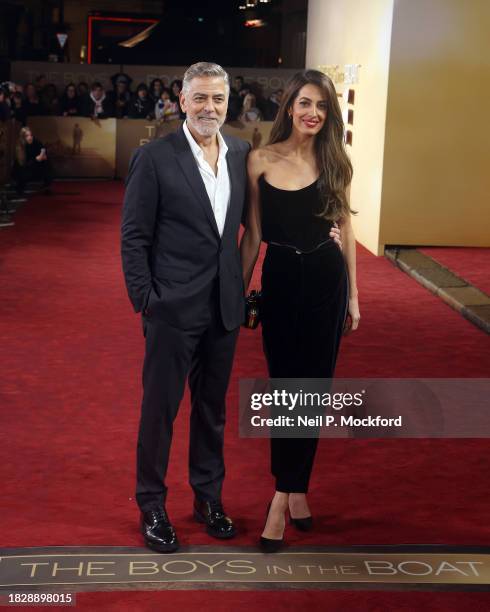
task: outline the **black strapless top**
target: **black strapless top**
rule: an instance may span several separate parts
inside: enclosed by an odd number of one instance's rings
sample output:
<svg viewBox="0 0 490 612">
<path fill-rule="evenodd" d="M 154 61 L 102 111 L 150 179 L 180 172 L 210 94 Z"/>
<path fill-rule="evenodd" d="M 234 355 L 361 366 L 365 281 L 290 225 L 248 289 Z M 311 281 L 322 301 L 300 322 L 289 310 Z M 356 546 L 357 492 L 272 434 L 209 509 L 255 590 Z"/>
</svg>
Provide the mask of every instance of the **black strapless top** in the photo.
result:
<svg viewBox="0 0 490 612">
<path fill-rule="evenodd" d="M 273 242 L 293 246 L 303 251 L 313 250 L 321 243 L 329 239 L 329 233 L 333 223 L 318 216 L 323 207 L 318 188 L 318 179 L 307 187 L 297 190 L 285 190 L 273 186 L 265 180 L 264 175 L 260 175 L 259 182 L 261 201 L 261 215 L 262 239 L 266 242 Z"/>
</svg>

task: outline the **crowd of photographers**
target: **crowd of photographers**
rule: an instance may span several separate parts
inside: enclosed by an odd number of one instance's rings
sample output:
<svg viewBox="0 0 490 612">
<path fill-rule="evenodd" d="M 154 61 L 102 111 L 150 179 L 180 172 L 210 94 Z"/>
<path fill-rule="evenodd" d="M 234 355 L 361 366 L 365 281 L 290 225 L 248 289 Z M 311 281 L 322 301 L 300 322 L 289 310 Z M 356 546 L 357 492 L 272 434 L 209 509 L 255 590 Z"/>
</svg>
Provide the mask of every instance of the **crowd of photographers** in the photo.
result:
<svg viewBox="0 0 490 612">
<path fill-rule="evenodd" d="M 153 79 L 149 85 L 140 82 L 133 91 L 131 77 L 124 73 L 117 73 L 111 79 L 113 88 L 106 91 L 101 83 L 96 81 L 89 86 L 86 82 L 68 83 L 61 94 L 53 83 L 48 83 L 45 75 L 40 75 L 35 81 L 24 86 L 11 82 L 3 83 L 0 87 L 0 122 L 14 118 L 25 127 L 30 116 L 79 116 L 103 119 L 108 117 L 154 120 L 171 120 L 185 117 L 179 106 L 179 94 L 182 87 L 182 80 L 174 80 L 168 88 L 160 78 Z M 276 116 L 282 93 L 280 89 L 266 99 L 259 95 L 252 85 L 246 84 L 242 76 L 236 76 L 230 91 L 228 121 L 272 121 Z"/>
</svg>

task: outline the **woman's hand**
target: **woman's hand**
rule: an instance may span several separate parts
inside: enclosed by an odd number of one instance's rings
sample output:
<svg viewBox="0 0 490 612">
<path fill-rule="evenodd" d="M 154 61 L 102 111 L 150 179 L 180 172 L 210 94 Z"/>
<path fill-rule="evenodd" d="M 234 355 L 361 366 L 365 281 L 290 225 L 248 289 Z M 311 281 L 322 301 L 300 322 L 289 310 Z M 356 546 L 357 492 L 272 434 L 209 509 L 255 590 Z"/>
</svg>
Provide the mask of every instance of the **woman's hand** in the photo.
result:
<svg viewBox="0 0 490 612">
<path fill-rule="evenodd" d="M 357 295 L 349 298 L 348 310 L 348 314 L 344 325 L 343 334 L 346 335 L 357 329 L 359 325 L 360 317 L 359 305 Z"/>
<path fill-rule="evenodd" d="M 339 247 L 342 251 L 342 243 L 341 238 L 340 229 L 336 221 L 334 224 L 331 229 L 329 235 Z"/>
</svg>

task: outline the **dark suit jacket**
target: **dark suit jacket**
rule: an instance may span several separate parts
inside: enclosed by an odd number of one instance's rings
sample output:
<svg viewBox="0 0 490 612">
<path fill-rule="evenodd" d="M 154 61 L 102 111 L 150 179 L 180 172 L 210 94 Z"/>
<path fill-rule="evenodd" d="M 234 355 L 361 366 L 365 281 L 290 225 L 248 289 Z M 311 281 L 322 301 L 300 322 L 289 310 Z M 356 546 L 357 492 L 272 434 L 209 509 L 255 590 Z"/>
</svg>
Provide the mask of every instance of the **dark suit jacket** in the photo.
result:
<svg viewBox="0 0 490 612">
<path fill-rule="evenodd" d="M 191 328 L 208 303 L 214 280 L 219 277 L 219 303 L 223 324 L 230 331 L 240 325 L 244 318 L 244 291 L 237 239 L 245 199 L 246 183 L 246 157 L 250 148 L 249 144 L 235 137 L 223 136 L 228 147 L 227 161 L 231 185 L 231 198 L 222 237 L 220 237 L 211 205 L 199 170 L 181 126 L 178 131 L 139 147 L 133 154 L 126 183 L 122 223 L 122 262 L 128 293 L 136 313 L 147 308 L 149 316 L 163 317 L 167 322 L 182 329 Z"/>
</svg>

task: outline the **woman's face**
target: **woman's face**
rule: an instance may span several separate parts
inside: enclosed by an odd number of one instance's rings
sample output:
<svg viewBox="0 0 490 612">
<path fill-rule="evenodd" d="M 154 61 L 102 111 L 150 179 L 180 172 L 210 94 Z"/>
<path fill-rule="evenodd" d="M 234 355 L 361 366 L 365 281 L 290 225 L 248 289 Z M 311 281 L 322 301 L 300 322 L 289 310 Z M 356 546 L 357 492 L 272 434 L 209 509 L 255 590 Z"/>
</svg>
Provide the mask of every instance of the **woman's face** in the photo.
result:
<svg viewBox="0 0 490 612">
<path fill-rule="evenodd" d="M 167 102 L 170 100 L 170 97 L 168 92 L 167 91 L 163 91 L 160 97 L 162 101 Z"/>
<path fill-rule="evenodd" d="M 74 86 L 69 86 L 67 90 L 67 96 L 70 98 L 74 98 L 76 94 L 76 91 Z"/>
<path fill-rule="evenodd" d="M 31 98 L 35 96 L 36 95 L 36 91 L 34 85 L 30 84 L 31 85 L 27 85 L 26 90 L 26 96 L 29 98 Z"/>
<path fill-rule="evenodd" d="M 178 83 L 174 83 L 172 86 L 172 91 L 175 96 L 178 96 L 180 92 L 180 88 Z"/>
<path fill-rule="evenodd" d="M 255 98 L 256 97 L 252 94 L 249 93 L 245 95 L 243 102 L 243 109 L 247 111 L 254 107 L 256 102 Z"/>
<path fill-rule="evenodd" d="M 160 81 L 156 81 L 153 86 L 153 91 L 158 95 L 162 91 L 163 87 L 162 83 Z"/>
<path fill-rule="evenodd" d="M 33 136 L 31 131 L 29 130 L 28 129 L 25 133 L 25 139 L 28 144 L 31 144 L 33 141 Z"/>
<path fill-rule="evenodd" d="M 292 114 L 292 118 L 293 128 L 306 135 L 315 135 L 320 132 L 327 119 L 327 112 L 328 104 L 325 95 L 318 86 L 311 84 L 307 84 L 300 89 L 297 96 L 294 101 L 292 108 L 289 109 Z"/>
</svg>

